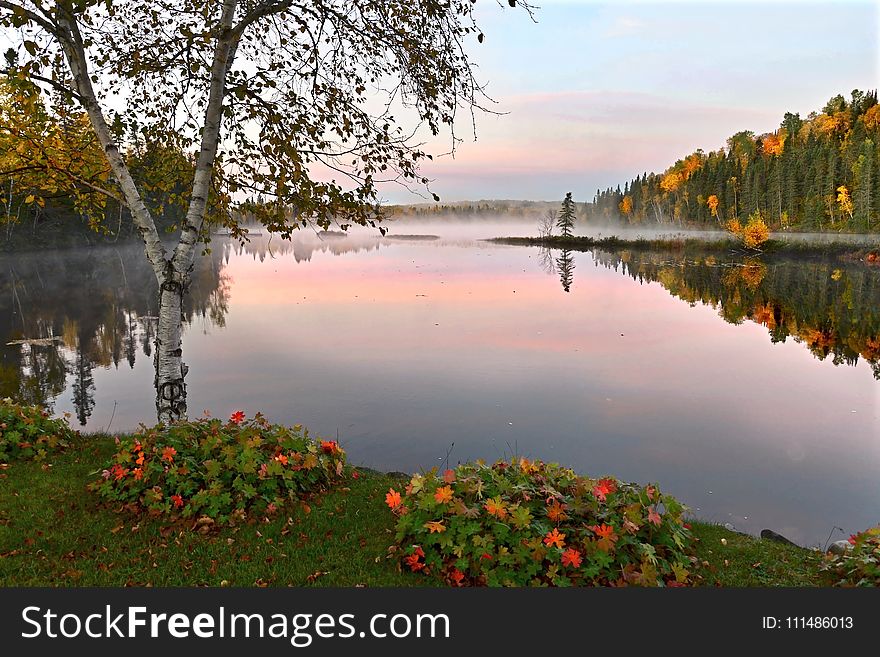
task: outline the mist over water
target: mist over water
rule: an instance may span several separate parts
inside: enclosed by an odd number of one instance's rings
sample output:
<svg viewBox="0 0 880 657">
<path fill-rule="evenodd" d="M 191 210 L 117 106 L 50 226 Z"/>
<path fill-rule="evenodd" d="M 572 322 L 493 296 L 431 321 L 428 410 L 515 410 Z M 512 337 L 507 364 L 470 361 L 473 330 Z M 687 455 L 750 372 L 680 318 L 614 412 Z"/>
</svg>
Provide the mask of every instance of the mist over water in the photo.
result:
<svg viewBox="0 0 880 657">
<path fill-rule="evenodd" d="M 374 229 L 356 228 L 348 236 L 302 231 L 292 243 L 256 234 L 243 246 L 219 236 L 197 264 L 184 341 L 190 415 L 264 412 L 272 422 L 303 423 L 317 434 L 342 440 L 352 462 L 382 469 L 412 471 L 441 464 L 451 446 L 451 462 L 519 455 L 561 462 L 589 475 L 611 474 L 631 481 L 656 482 L 692 507 L 696 515 L 756 533 L 767 526 L 803 544 L 822 544 L 834 525 L 853 533 L 876 522 L 880 492 L 880 391 L 876 363 L 880 355 L 880 274 L 855 263 L 779 260 L 751 264 L 721 255 L 685 260 L 670 253 L 570 253 L 569 292 L 564 291 L 555 251 L 548 260 L 540 249 L 492 244 L 484 238 L 535 235 L 535 220 L 392 220 L 385 239 Z M 124 431 L 155 420 L 151 354 L 155 315 L 155 282 L 138 246 L 0 256 L 0 394 L 47 403 L 87 430 Z M 637 233 L 650 238 L 679 232 Z"/>
</svg>

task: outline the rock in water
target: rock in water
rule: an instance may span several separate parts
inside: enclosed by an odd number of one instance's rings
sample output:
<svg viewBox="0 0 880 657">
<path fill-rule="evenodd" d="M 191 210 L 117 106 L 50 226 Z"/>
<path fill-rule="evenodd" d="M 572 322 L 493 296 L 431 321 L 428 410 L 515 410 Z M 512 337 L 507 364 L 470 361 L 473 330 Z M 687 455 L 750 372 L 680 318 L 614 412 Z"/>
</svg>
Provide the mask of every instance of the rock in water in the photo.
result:
<svg viewBox="0 0 880 657">
<path fill-rule="evenodd" d="M 848 540 L 838 540 L 831 544 L 828 548 L 828 553 L 836 555 L 843 555 L 851 551 L 853 547 Z"/>
<path fill-rule="evenodd" d="M 769 540 L 798 547 L 797 544 L 791 541 L 785 537 L 769 529 L 763 529 L 760 534 L 761 539 Z"/>
</svg>

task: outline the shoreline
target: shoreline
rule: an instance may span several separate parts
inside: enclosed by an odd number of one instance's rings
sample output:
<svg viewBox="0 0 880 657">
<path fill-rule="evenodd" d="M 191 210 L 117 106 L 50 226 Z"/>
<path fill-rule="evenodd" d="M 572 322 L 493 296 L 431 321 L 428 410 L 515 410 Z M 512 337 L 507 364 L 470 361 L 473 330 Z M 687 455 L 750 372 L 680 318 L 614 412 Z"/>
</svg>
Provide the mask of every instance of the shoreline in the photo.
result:
<svg viewBox="0 0 880 657">
<path fill-rule="evenodd" d="M 491 243 L 515 246 L 535 246 L 547 248 L 587 251 L 597 248 L 608 250 L 630 249 L 635 250 L 724 252 L 747 257 L 755 257 L 779 255 L 833 257 L 849 260 L 860 260 L 869 265 L 880 264 L 880 246 L 856 245 L 843 242 L 816 243 L 781 240 L 777 238 L 769 240 L 761 250 L 744 248 L 735 238 L 721 238 L 712 240 L 690 237 L 659 238 L 655 239 L 642 238 L 600 237 L 579 236 L 567 237 L 554 236 L 550 237 L 497 237 L 484 240 Z"/>
</svg>

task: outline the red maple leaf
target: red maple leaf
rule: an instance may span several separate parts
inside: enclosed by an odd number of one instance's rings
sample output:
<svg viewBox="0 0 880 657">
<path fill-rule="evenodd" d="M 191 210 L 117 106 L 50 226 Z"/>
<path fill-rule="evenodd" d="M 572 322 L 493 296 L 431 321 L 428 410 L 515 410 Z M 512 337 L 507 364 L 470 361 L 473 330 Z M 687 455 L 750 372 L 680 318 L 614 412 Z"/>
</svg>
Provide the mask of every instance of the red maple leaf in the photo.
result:
<svg viewBox="0 0 880 657">
<path fill-rule="evenodd" d="M 580 552 L 572 547 L 564 551 L 561 558 L 562 565 L 577 568 L 581 565 L 582 559 Z"/>
<path fill-rule="evenodd" d="M 600 480 L 592 490 L 593 493 L 596 498 L 603 502 L 605 501 L 607 495 L 616 492 L 617 488 L 616 481 L 608 477 Z"/>
</svg>

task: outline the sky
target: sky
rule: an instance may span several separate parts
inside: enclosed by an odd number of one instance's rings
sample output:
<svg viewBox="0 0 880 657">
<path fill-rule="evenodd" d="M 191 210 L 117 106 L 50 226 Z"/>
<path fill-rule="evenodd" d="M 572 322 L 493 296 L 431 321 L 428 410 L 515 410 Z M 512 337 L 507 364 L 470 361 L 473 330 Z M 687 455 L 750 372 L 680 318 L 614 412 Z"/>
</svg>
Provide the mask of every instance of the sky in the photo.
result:
<svg viewBox="0 0 880 657">
<path fill-rule="evenodd" d="M 458 129 L 466 137 L 453 156 L 440 157 L 422 167 L 442 201 L 490 199 L 556 200 L 571 190 L 578 201 L 590 200 L 597 189 L 620 184 L 645 171 L 660 171 L 698 148 L 708 151 L 720 148 L 731 134 L 744 129 L 760 133 L 776 129 L 787 110 L 807 115 L 838 93 L 848 96 L 853 89 L 876 89 L 880 78 L 880 5 L 877 1 L 797 2 L 717 2 L 710 0 L 683 2 L 556 0 L 530 0 L 539 6 L 533 23 L 523 12 L 486 0 L 477 3 L 477 17 L 486 39 L 471 49 L 479 80 L 486 83 L 500 115 L 477 114 L 477 141 L 468 124 Z M 396 186 L 382 190 L 386 200 L 393 203 L 425 201 Z M 428 144 L 428 153 L 448 153 L 449 137 Z"/>
</svg>

